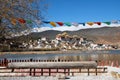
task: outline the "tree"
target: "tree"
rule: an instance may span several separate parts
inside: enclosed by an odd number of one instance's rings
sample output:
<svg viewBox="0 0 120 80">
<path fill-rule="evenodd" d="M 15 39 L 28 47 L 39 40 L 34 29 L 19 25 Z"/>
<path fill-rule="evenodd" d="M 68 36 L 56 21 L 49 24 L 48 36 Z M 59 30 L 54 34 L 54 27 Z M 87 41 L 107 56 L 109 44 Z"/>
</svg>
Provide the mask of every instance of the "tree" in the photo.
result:
<svg viewBox="0 0 120 80">
<path fill-rule="evenodd" d="M 44 7 L 43 3 L 42 5 L 43 0 L 0 0 L 0 38 L 3 38 L 10 37 L 14 34 L 20 33 L 22 31 L 28 30 L 25 32 L 28 32 L 33 26 L 37 26 L 36 21 L 34 20 L 41 21 L 43 19 L 42 12 Z"/>
</svg>

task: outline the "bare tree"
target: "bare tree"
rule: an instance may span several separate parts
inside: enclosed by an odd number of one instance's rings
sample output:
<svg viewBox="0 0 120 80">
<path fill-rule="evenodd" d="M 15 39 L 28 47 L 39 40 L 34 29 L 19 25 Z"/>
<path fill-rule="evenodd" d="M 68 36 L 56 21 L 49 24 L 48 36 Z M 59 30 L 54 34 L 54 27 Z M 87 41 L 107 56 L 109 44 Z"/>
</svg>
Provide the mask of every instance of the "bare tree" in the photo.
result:
<svg viewBox="0 0 120 80">
<path fill-rule="evenodd" d="M 41 3 L 44 1 L 43 0 L 0 0 L 0 38 L 10 37 L 13 33 L 14 34 L 18 33 L 25 30 L 29 31 L 27 30 L 30 30 L 33 26 L 37 26 L 35 20 L 41 20 L 43 19 L 42 12 L 45 5 Z"/>
</svg>

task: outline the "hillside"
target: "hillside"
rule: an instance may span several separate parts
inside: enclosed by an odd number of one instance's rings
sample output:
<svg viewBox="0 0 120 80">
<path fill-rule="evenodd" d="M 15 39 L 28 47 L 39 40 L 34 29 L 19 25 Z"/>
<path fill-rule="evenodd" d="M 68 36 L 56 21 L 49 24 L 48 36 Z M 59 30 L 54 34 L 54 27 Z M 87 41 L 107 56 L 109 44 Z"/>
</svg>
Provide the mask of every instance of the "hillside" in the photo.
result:
<svg viewBox="0 0 120 80">
<path fill-rule="evenodd" d="M 64 31 L 71 35 L 78 35 L 78 36 L 87 38 L 87 39 L 95 41 L 95 43 L 99 43 L 110 44 L 120 44 L 120 27 L 104 27 L 100 28 L 97 28 L 83 29 L 76 31 Z M 52 30 L 47 30 L 49 31 L 40 32 L 32 33 L 26 36 L 16 37 L 15 39 L 23 40 L 27 39 L 25 40 L 33 39 L 37 39 L 41 37 L 47 37 L 51 39 L 54 39 L 57 34 L 62 33 L 64 32 Z"/>
</svg>

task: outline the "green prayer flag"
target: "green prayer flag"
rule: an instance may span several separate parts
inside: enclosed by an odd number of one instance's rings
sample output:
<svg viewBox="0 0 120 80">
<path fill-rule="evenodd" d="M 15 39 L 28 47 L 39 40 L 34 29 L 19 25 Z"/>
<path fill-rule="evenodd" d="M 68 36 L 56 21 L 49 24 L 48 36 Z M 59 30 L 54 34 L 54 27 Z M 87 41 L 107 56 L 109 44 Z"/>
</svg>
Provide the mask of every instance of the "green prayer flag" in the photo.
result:
<svg viewBox="0 0 120 80">
<path fill-rule="evenodd" d="M 105 24 L 110 25 L 112 23 L 110 22 L 104 22 Z"/>
<path fill-rule="evenodd" d="M 67 26 L 71 26 L 71 23 L 67 22 L 63 23 Z"/>
<path fill-rule="evenodd" d="M 33 22 L 30 20 L 26 20 L 28 24 L 31 24 Z"/>
</svg>

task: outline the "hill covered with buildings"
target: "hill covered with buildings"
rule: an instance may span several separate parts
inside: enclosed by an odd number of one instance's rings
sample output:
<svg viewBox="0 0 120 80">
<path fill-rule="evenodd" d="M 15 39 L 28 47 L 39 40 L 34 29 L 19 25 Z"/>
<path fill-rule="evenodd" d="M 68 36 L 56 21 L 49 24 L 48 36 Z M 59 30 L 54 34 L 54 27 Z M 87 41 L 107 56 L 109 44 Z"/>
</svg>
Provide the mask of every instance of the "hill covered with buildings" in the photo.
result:
<svg viewBox="0 0 120 80">
<path fill-rule="evenodd" d="M 41 32 L 36 32 L 28 34 L 30 35 L 22 36 L 14 38 L 14 39 L 18 40 L 16 39 L 21 40 L 25 40 L 34 39 L 38 39 L 42 37 L 46 37 L 50 39 L 55 39 L 55 38 L 57 34 L 62 34 L 60 33 L 66 32 L 71 35 L 78 35 L 80 37 L 86 38 L 90 40 L 92 40 L 96 43 L 103 44 L 120 45 L 120 27 L 104 27 L 100 28 L 97 28 L 83 29 L 76 31 L 65 31 L 61 32 L 63 31 L 50 30 Z"/>
<path fill-rule="evenodd" d="M 100 50 L 107 49 L 118 48 L 120 45 L 120 27 L 105 27 L 101 28 L 97 28 L 83 29 L 76 31 L 59 31 L 51 30 L 40 32 L 34 32 L 27 35 L 20 36 L 16 37 L 6 40 L 0 41 L 1 42 L 0 45 L 1 49 L 6 49 L 10 50 L 12 49 L 16 50 L 18 49 L 27 50 L 31 50 L 35 49 L 40 50 L 51 50 L 49 49 L 58 50 L 80 50 L 84 49 L 91 50 Z M 3 46 L 4 44 L 4 48 Z"/>
</svg>

